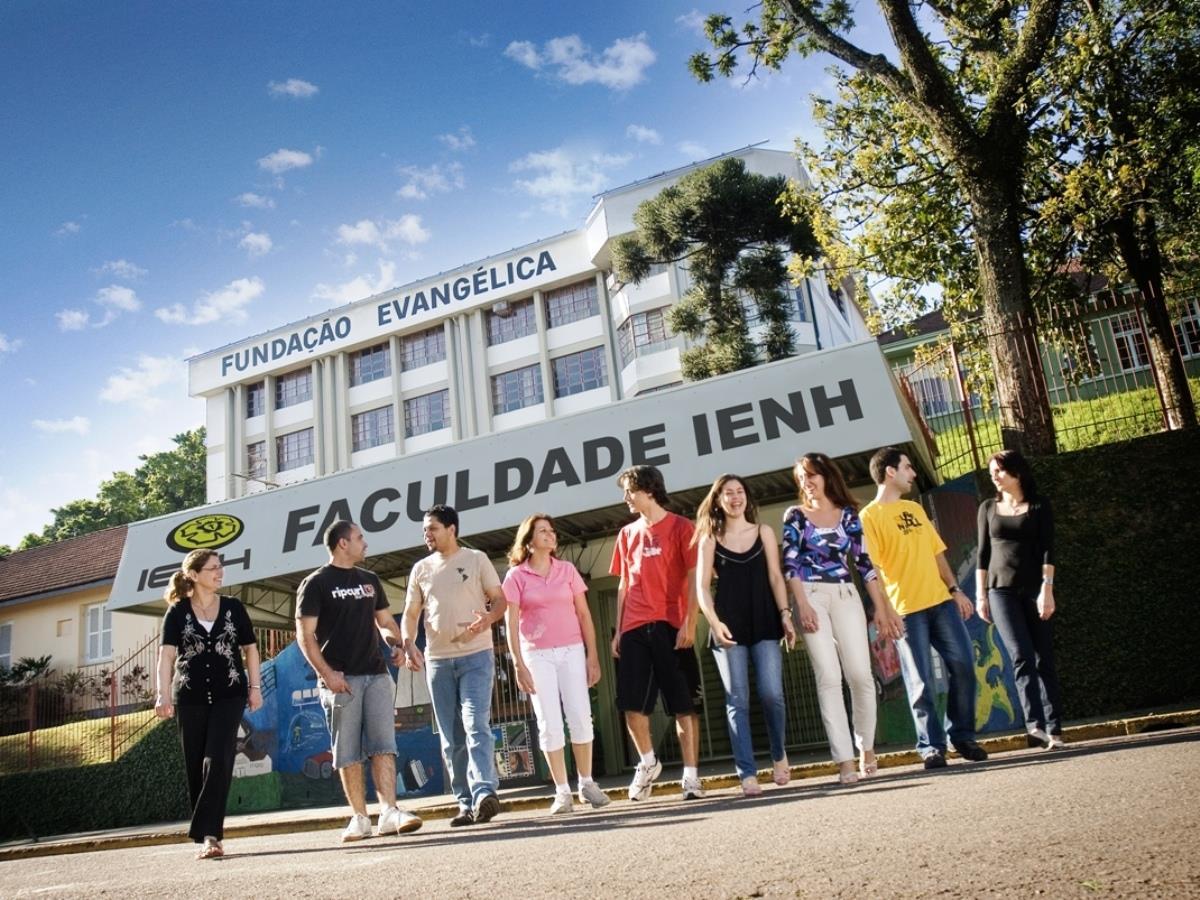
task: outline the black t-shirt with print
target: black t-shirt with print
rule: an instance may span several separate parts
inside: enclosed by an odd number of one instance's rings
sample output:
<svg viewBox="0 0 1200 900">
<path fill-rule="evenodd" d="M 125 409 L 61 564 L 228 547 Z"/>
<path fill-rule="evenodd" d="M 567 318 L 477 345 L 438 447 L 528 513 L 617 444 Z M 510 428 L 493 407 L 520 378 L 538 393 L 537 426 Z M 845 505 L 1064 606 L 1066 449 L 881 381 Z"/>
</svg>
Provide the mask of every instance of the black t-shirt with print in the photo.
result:
<svg viewBox="0 0 1200 900">
<path fill-rule="evenodd" d="M 297 617 L 317 617 L 316 637 L 323 657 L 333 669 L 347 675 L 381 674 L 387 671 L 375 618 L 376 610 L 388 610 L 389 604 L 379 579 L 374 573 L 360 568 L 343 568 L 328 563 L 307 576 L 297 590 Z"/>
<path fill-rule="evenodd" d="M 219 608 L 211 631 L 200 624 L 188 599 L 182 599 L 168 609 L 163 621 L 161 645 L 176 647 L 176 657 L 172 682 L 172 702 L 176 705 L 210 705 L 216 701 L 248 698 L 248 685 L 243 663 L 241 648 L 256 643 L 251 621 L 244 607 L 236 598 L 222 595 L 219 599 Z"/>
</svg>

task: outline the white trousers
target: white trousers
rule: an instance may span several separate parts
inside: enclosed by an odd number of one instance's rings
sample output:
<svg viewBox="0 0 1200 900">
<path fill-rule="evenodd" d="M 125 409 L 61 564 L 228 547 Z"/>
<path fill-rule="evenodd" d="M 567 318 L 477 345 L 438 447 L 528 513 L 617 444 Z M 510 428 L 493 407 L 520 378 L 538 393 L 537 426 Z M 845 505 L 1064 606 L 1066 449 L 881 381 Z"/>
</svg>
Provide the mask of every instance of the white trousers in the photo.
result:
<svg viewBox="0 0 1200 900">
<path fill-rule="evenodd" d="M 587 678 L 585 646 L 580 643 L 562 647 L 543 649 L 526 649 L 523 655 L 534 682 L 535 692 L 531 697 L 536 717 L 541 748 L 545 752 L 560 750 L 565 746 L 564 712 L 572 743 L 583 744 L 593 742 L 593 728 Z"/>
<path fill-rule="evenodd" d="M 819 707 L 834 761 L 839 763 L 855 759 L 855 746 L 862 750 L 873 750 L 876 727 L 876 691 L 872 674 L 865 612 L 856 588 L 851 583 L 837 584 L 803 582 L 804 592 L 818 619 L 819 627 L 815 633 L 804 632 L 803 636 L 816 678 Z M 843 675 L 849 686 L 853 711 L 854 738 L 852 742 L 842 688 Z"/>
</svg>

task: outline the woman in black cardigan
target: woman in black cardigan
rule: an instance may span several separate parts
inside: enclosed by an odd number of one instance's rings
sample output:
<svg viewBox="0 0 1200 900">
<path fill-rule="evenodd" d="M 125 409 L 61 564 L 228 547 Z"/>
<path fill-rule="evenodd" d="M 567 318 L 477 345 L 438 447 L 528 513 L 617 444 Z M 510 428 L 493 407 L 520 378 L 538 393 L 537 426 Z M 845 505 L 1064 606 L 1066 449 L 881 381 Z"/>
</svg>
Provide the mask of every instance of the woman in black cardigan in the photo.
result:
<svg viewBox="0 0 1200 900">
<path fill-rule="evenodd" d="M 179 571 L 173 574 L 165 595 L 169 608 L 163 620 L 162 639 L 158 657 L 156 715 L 166 719 L 177 713 L 193 817 L 188 835 L 200 846 L 197 859 L 222 857 L 223 821 L 232 779 L 238 729 L 247 704 L 252 712 L 261 707 L 260 656 L 248 614 L 238 599 L 217 594 L 224 576 L 220 556 L 213 550 L 194 550 L 184 560 Z"/>
<path fill-rule="evenodd" d="M 1030 465 L 1017 450 L 1005 450 L 992 455 L 987 466 L 998 496 L 985 501 L 978 510 L 977 612 L 985 621 L 994 622 L 1011 657 L 1026 724 L 1029 745 L 1055 749 L 1063 747 L 1060 689 L 1053 658 L 1053 633 L 1050 620 L 1055 611 L 1053 538 L 1054 534 L 1053 514 L 1048 499 L 1039 495 Z"/>
</svg>

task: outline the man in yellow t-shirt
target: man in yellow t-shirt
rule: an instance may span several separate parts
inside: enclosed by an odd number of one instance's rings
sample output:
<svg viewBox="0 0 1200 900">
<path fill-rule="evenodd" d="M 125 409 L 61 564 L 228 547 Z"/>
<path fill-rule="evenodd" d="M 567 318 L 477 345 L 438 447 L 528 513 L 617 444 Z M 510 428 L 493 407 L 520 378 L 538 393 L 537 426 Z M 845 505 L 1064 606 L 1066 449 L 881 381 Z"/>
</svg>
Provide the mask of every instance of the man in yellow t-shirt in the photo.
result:
<svg viewBox="0 0 1200 900">
<path fill-rule="evenodd" d="M 870 461 L 870 472 L 877 486 L 877 497 L 860 512 L 867 550 L 884 585 L 888 599 L 904 621 L 905 635 L 897 641 L 902 673 L 917 734 L 917 747 L 927 770 L 946 767 L 947 732 L 951 747 L 966 760 L 985 760 L 988 754 L 975 740 L 975 684 L 974 649 L 964 623 L 973 613 L 973 605 L 960 589 L 945 557 L 946 547 L 920 505 L 901 498 L 913 488 L 917 474 L 905 452 L 889 446 L 877 452 Z M 949 676 L 946 716 L 950 726 L 946 730 L 936 708 L 931 649 L 937 649 Z"/>
</svg>

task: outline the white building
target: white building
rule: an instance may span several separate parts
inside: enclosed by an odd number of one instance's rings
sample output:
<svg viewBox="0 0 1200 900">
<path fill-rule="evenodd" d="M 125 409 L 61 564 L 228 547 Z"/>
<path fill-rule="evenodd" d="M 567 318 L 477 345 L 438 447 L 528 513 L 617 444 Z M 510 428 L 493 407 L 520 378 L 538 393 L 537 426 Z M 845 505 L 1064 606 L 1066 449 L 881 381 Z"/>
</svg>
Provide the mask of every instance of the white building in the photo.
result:
<svg viewBox="0 0 1200 900">
<path fill-rule="evenodd" d="M 190 394 L 207 399 L 208 499 L 213 502 L 406 455 L 604 405 L 681 383 L 680 354 L 689 341 L 671 333 L 664 314 L 689 287 L 686 268 L 679 264 L 662 267 L 639 285 L 617 283 L 610 269 L 612 240 L 632 230 L 636 207 L 687 173 L 708 164 L 699 162 L 600 194 L 584 227 L 459 267 L 197 356 L 190 361 Z M 818 276 L 791 290 L 793 327 L 797 354 L 839 346 L 871 337 L 856 306 Z M 749 147 L 728 155 L 744 160 L 749 171 L 807 181 L 791 153 Z"/>
</svg>

